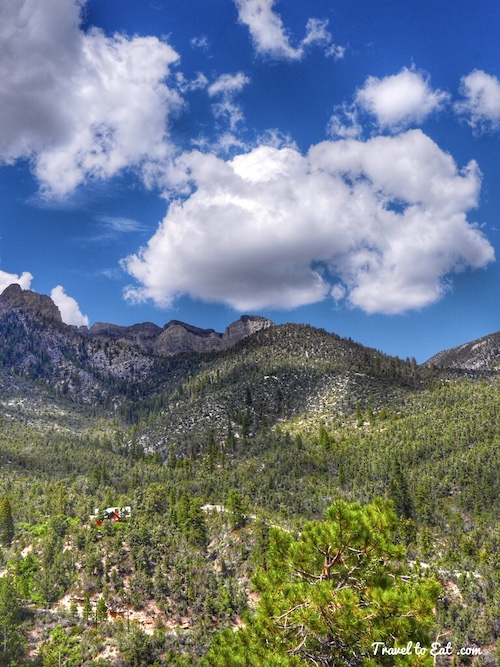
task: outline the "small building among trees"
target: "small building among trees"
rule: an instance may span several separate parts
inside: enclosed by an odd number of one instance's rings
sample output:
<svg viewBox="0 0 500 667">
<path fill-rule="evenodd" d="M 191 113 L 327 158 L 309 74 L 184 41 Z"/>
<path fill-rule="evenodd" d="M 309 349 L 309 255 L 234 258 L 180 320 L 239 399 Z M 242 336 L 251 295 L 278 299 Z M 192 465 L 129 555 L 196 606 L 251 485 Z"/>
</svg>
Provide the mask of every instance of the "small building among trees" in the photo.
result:
<svg viewBox="0 0 500 667">
<path fill-rule="evenodd" d="M 103 521 L 121 522 L 126 521 L 130 518 L 131 514 L 131 506 L 124 506 L 122 507 L 109 507 L 103 510 L 95 509 L 94 515 L 91 515 L 91 519 L 95 520 L 97 525 L 102 525 Z"/>
</svg>

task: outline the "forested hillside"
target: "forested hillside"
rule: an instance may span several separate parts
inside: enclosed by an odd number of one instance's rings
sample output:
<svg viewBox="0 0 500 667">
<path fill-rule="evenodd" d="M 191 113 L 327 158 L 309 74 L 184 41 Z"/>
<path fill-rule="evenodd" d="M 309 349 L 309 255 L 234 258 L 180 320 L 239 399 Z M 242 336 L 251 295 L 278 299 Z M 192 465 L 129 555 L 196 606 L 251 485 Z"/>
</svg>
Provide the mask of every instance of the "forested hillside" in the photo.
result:
<svg viewBox="0 0 500 667">
<path fill-rule="evenodd" d="M 6 665 L 115 667 L 211 665 L 496 665 L 500 660 L 500 578 L 499 381 L 495 371 L 448 370 L 393 358 L 327 332 L 302 325 L 273 326 L 254 333 L 227 350 L 160 357 L 123 340 L 103 341 L 32 310 L 0 308 L 0 663 Z M 382 647 L 406 646 L 409 641 L 428 649 L 423 655 L 382 653 Z M 431 656 L 431 642 L 438 642 L 444 651 Z"/>
</svg>

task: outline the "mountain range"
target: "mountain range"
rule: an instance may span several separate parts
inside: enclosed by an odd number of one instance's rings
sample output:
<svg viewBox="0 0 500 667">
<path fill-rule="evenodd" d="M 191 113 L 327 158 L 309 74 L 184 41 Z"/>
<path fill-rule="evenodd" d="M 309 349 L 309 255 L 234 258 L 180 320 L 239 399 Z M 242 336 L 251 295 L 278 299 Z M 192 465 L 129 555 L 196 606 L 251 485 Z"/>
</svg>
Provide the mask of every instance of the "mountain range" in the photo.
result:
<svg viewBox="0 0 500 667">
<path fill-rule="evenodd" d="M 162 328 L 152 323 L 125 326 L 103 323 L 77 328 L 63 323 L 58 308 L 49 297 L 25 290 L 14 283 L 0 295 L 0 391 L 6 399 L 16 395 L 27 411 L 26 397 L 39 400 L 70 399 L 74 405 L 90 406 L 133 422 L 150 415 L 141 428 L 144 447 L 162 452 L 173 446 L 185 453 L 193 440 L 201 441 L 209 430 L 221 440 L 230 428 L 238 437 L 246 431 L 253 433 L 286 421 L 299 420 L 304 424 L 331 421 L 332 415 L 351 412 L 359 405 L 381 410 L 388 401 L 401 401 L 403 396 L 445 373 L 473 373 L 496 372 L 500 363 L 500 334 L 494 334 L 436 355 L 419 367 L 414 360 L 401 360 L 312 326 L 295 324 L 275 325 L 268 319 L 255 315 L 244 315 L 221 333 L 172 320 Z M 246 423 L 242 423 L 241 406 L 245 407 Z"/>
<path fill-rule="evenodd" d="M 168 356 L 184 352 L 204 352 L 228 349 L 247 336 L 261 329 L 272 326 L 272 322 L 266 318 L 254 315 L 244 315 L 237 321 L 228 326 L 223 334 L 219 333 L 212 329 L 202 329 L 173 319 L 162 328 L 150 322 L 126 326 L 97 322 L 88 329 L 84 326 L 78 328 L 81 334 L 107 341 L 118 341 L 132 343 L 142 351 L 163 356 Z M 18 284 L 11 284 L 0 296 L 0 308 L 5 312 L 9 310 L 37 316 L 49 323 L 62 325 L 62 319 L 59 309 L 50 297 L 27 290 L 23 290 Z"/>
<path fill-rule="evenodd" d="M 256 315 L 244 315 L 230 325 L 221 334 L 212 329 L 202 329 L 177 320 L 171 320 L 162 328 L 151 322 L 140 323 L 128 326 L 97 322 L 89 328 L 82 326 L 78 328 L 78 332 L 83 338 L 134 345 L 140 351 L 164 357 L 185 353 L 196 353 L 228 350 L 245 338 L 261 330 L 276 326 L 269 319 Z M 464 370 L 487 370 L 494 371 L 500 369 L 500 331 L 448 350 L 441 351 L 425 362 L 425 366 Z M 58 308 L 49 296 L 23 289 L 17 284 L 12 284 L 4 290 L 0 297 L 0 314 L 18 313 L 20 317 L 25 316 L 38 318 L 48 326 L 58 325 L 59 330 L 65 330 L 68 335 L 77 328 L 70 325 L 64 325 Z"/>
</svg>

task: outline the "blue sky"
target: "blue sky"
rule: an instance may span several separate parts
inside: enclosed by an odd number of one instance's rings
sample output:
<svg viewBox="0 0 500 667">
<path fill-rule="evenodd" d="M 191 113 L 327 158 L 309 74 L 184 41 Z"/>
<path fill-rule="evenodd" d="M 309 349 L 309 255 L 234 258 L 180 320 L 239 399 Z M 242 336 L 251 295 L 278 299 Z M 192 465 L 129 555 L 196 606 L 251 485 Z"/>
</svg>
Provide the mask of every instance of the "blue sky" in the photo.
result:
<svg viewBox="0 0 500 667">
<path fill-rule="evenodd" d="M 500 92 L 498 30 L 500 10 L 491 0 L 429 2 L 297 0 L 66 0 L 8 0 L 0 8 L 0 290 L 12 282 L 53 297 L 68 324 L 107 321 L 123 325 L 150 320 L 162 326 L 172 318 L 221 331 L 244 312 L 263 314 L 276 322 L 306 322 L 402 357 L 415 356 L 420 363 L 435 353 L 500 329 L 498 301 L 498 251 Z"/>
</svg>

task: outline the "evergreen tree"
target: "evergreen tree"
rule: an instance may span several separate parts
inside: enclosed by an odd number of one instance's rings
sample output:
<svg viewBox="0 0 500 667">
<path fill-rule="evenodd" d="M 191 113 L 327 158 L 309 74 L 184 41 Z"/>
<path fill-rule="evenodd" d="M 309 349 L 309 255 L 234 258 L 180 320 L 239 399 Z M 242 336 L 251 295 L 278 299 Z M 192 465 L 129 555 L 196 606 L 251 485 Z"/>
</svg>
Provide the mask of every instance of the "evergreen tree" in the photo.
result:
<svg viewBox="0 0 500 667">
<path fill-rule="evenodd" d="M 11 543 L 14 536 L 14 524 L 10 502 L 7 496 L 4 496 L 0 501 L 0 544 L 6 546 L 10 546 Z"/>
<path fill-rule="evenodd" d="M 228 422 L 227 433 L 225 444 L 227 450 L 231 452 L 234 450 L 236 442 L 230 418 L 228 418 Z"/>
<path fill-rule="evenodd" d="M 202 547 L 206 547 L 207 537 L 207 533 L 205 516 L 201 507 L 202 503 L 200 499 L 192 497 L 189 493 L 184 493 L 177 504 L 176 522 L 181 531 L 191 544 Z"/>
<path fill-rule="evenodd" d="M 88 623 L 91 617 L 92 613 L 92 607 L 89 596 L 86 596 L 84 600 L 83 609 L 83 619 L 85 623 Z"/>
<path fill-rule="evenodd" d="M 391 475 L 389 483 L 388 492 L 389 497 L 394 503 L 397 514 L 401 517 L 406 519 L 414 517 L 414 506 L 409 487 L 406 475 L 404 474 L 399 461 L 395 459 L 392 465 Z"/>
<path fill-rule="evenodd" d="M 24 650 L 22 633 L 20 628 L 21 612 L 17 598 L 17 594 L 13 583 L 10 576 L 0 578 L 0 665 L 19 664 L 14 661 L 23 654 Z"/>
<path fill-rule="evenodd" d="M 145 667 L 154 663 L 152 641 L 144 631 L 137 627 L 133 627 L 131 631 L 125 635 L 120 645 L 121 652 L 126 661 L 126 664 L 130 667 Z"/>
<path fill-rule="evenodd" d="M 230 490 L 226 500 L 226 508 L 229 514 L 232 529 L 240 528 L 244 525 L 245 521 L 244 504 L 241 496 L 234 488 Z"/>
<path fill-rule="evenodd" d="M 432 665 L 433 658 L 413 655 L 402 657 L 375 654 L 374 642 L 382 642 L 388 646 L 406 646 L 409 641 L 418 642 L 427 647 L 430 643 L 434 624 L 433 611 L 440 587 L 434 580 L 404 575 L 399 563 L 404 555 L 403 547 L 392 544 L 392 536 L 399 520 L 388 502 L 378 501 L 364 507 L 356 503 L 338 501 L 325 512 L 326 520 L 308 522 L 297 540 L 288 532 L 276 529 L 272 531 L 267 569 L 260 570 L 254 582 L 260 597 L 255 614 L 247 615 L 244 626 L 237 631 L 229 630 L 217 636 L 202 664 L 211 667 L 248 667 L 259 665 L 270 667 L 299 667 L 303 665 L 320 665 L 324 667 L 373 667 L 383 665 Z"/>
<path fill-rule="evenodd" d="M 319 443 L 321 448 L 327 450 L 329 449 L 331 444 L 331 440 L 330 436 L 328 432 L 323 425 L 320 427 L 319 436 Z"/>
<path fill-rule="evenodd" d="M 104 598 L 100 597 L 97 603 L 96 610 L 96 620 L 99 625 L 106 622 L 108 617 L 108 609 Z"/>
</svg>

